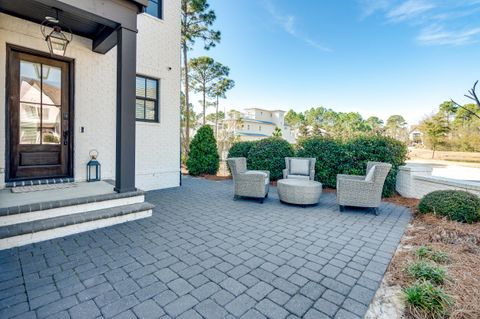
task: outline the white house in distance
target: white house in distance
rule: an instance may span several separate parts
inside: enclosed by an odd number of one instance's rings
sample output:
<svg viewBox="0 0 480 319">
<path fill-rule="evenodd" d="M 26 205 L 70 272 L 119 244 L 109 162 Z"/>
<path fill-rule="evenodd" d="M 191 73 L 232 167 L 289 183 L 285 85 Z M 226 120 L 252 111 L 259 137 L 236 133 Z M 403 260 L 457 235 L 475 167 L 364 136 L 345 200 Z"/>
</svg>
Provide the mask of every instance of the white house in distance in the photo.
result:
<svg viewBox="0 0 480 319">
<path fill-rule="evenodd" d="M 423 145 L 423 137 L 424 133 L 419 130 L 418 125 L 412 125 L 411 127 L 410 125 L 408 136 L 409 134 L 409 140 L 411 144 L 414 144 Z"/>
<path fill-rule="evenodd" d="M 245 108 L 243 114 L 241 127 L 235 131 L 235 135 L 240 137 L 241 140 L 246 141 L 252 141 L 261 139 L 271 137 L 276 127 L 280 128 L 282 133 L 282 137 L 291 143 L 295 143 L 295 136 L 290 127 L 284 123 L 284 116 L 287 111 L 279 110 L 270 110 L 259 108 Z"/>
<path fill-rule="evenodd" d="M 12 238 L 0 238 L 0 249 L 30 242 L 56 237 L 54 233 L 64 235 L 149 216 L 152 206 L 144 201 L 143 192 L 138 191 L 180 186 L 180 59 L 181 17 L 180 0 L 22 0 L 18 1 L 0 1 L 0 113 L 0 227 L 9 227 L 18 223 L 28 223 L 11 234 Z M 87 164 L 91 158 L 89 152 L 98 153 L 97 161 L 101 164 L 101 181 L 87 184 Z M 95 210 L 95 217 L 70 218 L 65 217 L 75 213 L 88 214 Z M 63 225 L 63 231 L 49 232 L 59 225 Z M 42 218 L 50 219 L 40 230 Z M 31 192 L 27 187 L 46 187 Z M 62 36 L 71 41 L 65 46 Z M 60 184 L 71 183 L 68 189 Z M 55 183 L 56 190 L 47 190 Z"/>
</svg>

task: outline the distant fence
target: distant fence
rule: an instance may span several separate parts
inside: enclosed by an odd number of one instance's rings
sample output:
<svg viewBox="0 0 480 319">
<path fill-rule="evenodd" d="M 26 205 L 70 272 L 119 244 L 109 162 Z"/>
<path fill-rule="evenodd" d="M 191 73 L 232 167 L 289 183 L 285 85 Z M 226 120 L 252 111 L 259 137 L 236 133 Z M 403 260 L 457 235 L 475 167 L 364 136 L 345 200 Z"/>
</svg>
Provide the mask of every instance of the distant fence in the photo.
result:
<svg viewBox="0 0 480 319">
<path fill-rule="evenodd" d="M 398 193 L 404 197 L 411 198 L 420 198 L 429 193 L 438 190 L 462 190 L 470 192 L 480 196 L 480 183 L 469 182 L 434 176 L 432 176 L 432 167 L 402 166 L 397 173 L 396 190 Z"/>
</svg>

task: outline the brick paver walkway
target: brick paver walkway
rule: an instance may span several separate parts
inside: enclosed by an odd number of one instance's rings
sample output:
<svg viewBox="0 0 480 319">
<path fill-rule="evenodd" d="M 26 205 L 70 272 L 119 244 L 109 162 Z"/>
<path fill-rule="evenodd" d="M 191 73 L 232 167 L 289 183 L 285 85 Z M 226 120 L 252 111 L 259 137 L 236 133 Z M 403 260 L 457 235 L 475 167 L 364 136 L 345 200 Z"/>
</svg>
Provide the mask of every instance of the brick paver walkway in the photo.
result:
<svg viewBox="0 0 480 319">
<path fill-rule="evenodd" d="M 383 203 L 379 217 L 361 210 L 348 210 L 341 214 L 336 207 L 334 193 L 323 193 L 320 206 L 304 208 L 280 204 L 274 187 L 264 205 L 248 200 L 232 201 L 232 181 L 218 182 L 186 178 L 183 187 L 147 193 L 147 200 L 157 205 L 152 218 L 0 252 L 0 318 L 98 318 L 233 318 L 363 318 L 410 217 L 407 209 Z"/>
</svg>

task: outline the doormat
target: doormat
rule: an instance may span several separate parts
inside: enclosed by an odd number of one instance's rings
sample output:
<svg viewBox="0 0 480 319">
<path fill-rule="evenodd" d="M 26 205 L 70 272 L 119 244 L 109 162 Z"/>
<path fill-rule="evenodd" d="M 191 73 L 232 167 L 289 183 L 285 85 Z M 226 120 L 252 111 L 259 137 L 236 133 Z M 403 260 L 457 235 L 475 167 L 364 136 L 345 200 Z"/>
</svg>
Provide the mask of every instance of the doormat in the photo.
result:
<svg viewBox="0 0 480 319">
<path fill-rule="evenodd" d="M 45 184 L 41 185 L 25 186 L 15 187 L 11 188 L 11 192 L 14 193 L 24 193 L 40 191 L 49 190 L 55 190 L 62 189 L 78 187 L 76 183 L 60 183 L 58 184 Z"/>
</svg>

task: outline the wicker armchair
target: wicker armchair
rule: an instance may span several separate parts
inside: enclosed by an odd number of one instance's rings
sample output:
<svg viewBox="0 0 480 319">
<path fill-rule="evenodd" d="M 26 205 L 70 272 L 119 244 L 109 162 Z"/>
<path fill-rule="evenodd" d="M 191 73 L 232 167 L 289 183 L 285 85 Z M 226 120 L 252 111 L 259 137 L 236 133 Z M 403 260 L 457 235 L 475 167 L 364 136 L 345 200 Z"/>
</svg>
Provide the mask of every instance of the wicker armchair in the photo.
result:
<svg viewBox="0 0 480 319">
<path fill-rule="evenodd" d="M 285 157 L 285 164 L 286 168 L 283 171 L 283 179 L 293 178 L 298 179 L 314 180 L 315 174 L 315 168 L 316 158 L 311 158 L 289 157 Z M 299 160 L 300 168 L 298 164 L 296 167 L 292 167 L 292 161 L 296 161 L 294 160 Z M 309 161 L 308 166 L 303 164 L 304 161 Z M 306 167 L 300 167 L 304 165 Z"/>
<path fill-rule="evenodd" d="M 378 207 L 380 206 L 383 187 L 386 178 L 392 166 L 391 164 L 378 162 L 368 162 L 367 167 L 366 176 L 349 175 L 337 174 L 337 204 L 339 205 L 340 211 L 343 211 L 345 206 L 367 207 L 373 209 L 376 215 L 378 214 Z"/>
<path fill-rule="evenodd" d="M 233 177 L 234 185 L 234 201 L 240 197 L 245 197 L 258 198 L 262 204 L 264 199 L 268 196 L 270 177 L 269 171 L 251 170 L 247 170 L 246 163 L 246 159 L 242 157 L 237 158 L 228 158 L 227 161 Z"/>
</svg>

